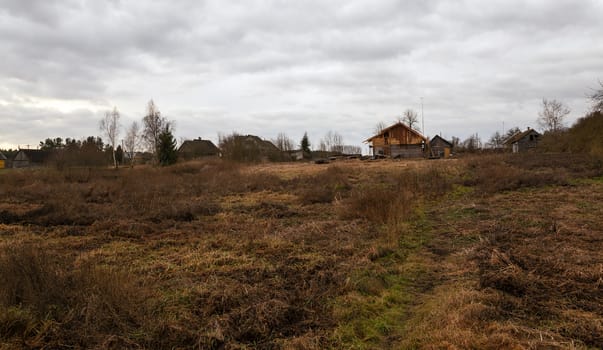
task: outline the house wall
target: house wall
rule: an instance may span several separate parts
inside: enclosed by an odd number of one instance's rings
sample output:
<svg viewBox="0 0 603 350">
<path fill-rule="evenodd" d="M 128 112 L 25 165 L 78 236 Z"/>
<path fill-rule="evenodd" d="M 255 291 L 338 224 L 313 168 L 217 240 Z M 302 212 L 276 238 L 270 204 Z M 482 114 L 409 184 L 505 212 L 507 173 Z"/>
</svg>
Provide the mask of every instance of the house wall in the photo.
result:
<svg viewBox="0 0 603 350">
<path fill-rule="evenodd" d="M 390 149 L 390 153 L 391 157 L 396 158 L 419 158 L 423 157 L 423 149 L 421 145 L 392 145 Z"/>
<path fill-rule="evenodd" d="M 16 154 L 16 155 L 12 163 L 13 168 L 19 168 L 28 167 L 30 166 L 30 162 L 28 157 L 26 156 L 24 152 L 20 151 Z"/>
<path fill-rule="evenodd" d="M 445 142 L 438 138 L 437 138 L 430 143 L 431 151 L 432 155 L 437 157 L 446 158 L 450 156 L 451 152 L 451 147 Z"/>
<path fill-rule="evenodd" d="M 518 146 L 513 146 L 513 151 L 516 152 L 522 152 L 536 147 L 539 141 L 539 135 L 535 133 L 531 133 L 520 139 L 515 143 Z"/>
<path fill-rule="evenodd" d="M 5 160 L 1 159 L 0 160 L 0 169 L 6 168 L 5 167 Z"/>
</svg>

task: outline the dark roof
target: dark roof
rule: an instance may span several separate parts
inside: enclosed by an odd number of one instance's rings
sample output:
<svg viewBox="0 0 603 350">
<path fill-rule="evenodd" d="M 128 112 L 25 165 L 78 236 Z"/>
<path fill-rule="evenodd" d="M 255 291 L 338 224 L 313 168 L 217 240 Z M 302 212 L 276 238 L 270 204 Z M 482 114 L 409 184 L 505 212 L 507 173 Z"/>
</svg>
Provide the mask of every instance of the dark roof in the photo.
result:
<svg viewBox="0 0 603 350">
<path fill-rule="evenodd" d="M 365 142 L 369 142 L 373 139 L 379 137 L 381 137 L 384 133 L 389 131 L 397 127 L 402 127 L 408 130 L 424 140 L 427 141 L 427 138 L 417 131 L 411 128 L 407 125 L 401 122 L 398 122 L 382 130 L 381 131 L 380 133 L 375 135 L 364 141 Z"/>
<path fill-rule="evenodd" d="M 234 137 L 244 145 L 249 146 L 253 146 L 258 147 L 261 152 L 267 152 L 265 153 L 274 152 L 281 152 L 271 141 L 263 140 L 259 137 L 254 135 L 238 135 Z"/>
<path fill-rule="evenodd" d="M 45 163 L 51 154 L 51 151 L 42 150 L 26 149 L 22 149 L 14 156 L 16 157 L 21 153 L 25 154 L 28 160 L 32 163 Z"/>
<path fill-rule="evenodd" d="M 0 160 L 7 160 L 7 158 L 1 151 L 0 154 Z"/>
<path fill-rule="evenodd" d="M 209 140 L 195 139 L 197 140 L 187 140 L 179 147 L 178 152 L 194 157 L 197 156 L 210 156 L 219 154 L 219 149 Z"/>
<path fill-rule="evenodd" d="M 522 132 L 518 132 L 513 135 L 504 141 L 503 144 L 508 145 L 515 143 L 531 134 L 534 134 L 540 136 L 540 132 L 539 134 L 536 130 L 529 128 L 528 129 Z"/>
<path fill-rule="evenodd" d="M 436 135 L 431 139 L 430 144 L 432 144 L 439 140 L 440 141 L 447 144 L 450 147 L 454 146 L 453 145 L 452 143 L 446 140 L 438 135 Z"/>
</svg>

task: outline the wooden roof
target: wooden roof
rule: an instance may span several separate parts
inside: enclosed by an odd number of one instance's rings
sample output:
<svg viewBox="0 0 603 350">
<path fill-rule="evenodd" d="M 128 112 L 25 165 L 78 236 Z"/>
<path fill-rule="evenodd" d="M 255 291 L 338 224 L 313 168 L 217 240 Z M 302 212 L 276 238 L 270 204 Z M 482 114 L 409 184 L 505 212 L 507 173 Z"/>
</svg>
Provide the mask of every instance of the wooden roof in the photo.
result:
<svg viewBox="0 0 603 350">
<path fill-rule="evenodd" d="M 531 134 L 537 135 L 540 136 L 540 132 L 539 134 L 536 130 L 529 128 L 528 129 L 522 132 L 518 132 L 507 139 L 503 142 L 503 144 L 508 145 L 515 143 Z"/>
<path fill-rule="evenodd" d="M 379 134 L 375 135 L 364 141 L 365 143 L 367 142 L 371 142 L 373 139 L 378 138 L 383 138 L 385 133 L 386 133 L 393 129 L 399 128 L 403 128 L 407 130 L 409 132 L 413 134 L 427 142 L 427 138 L 421 134 L 417 131 L 411 128 L 407 125 L 401 122 L 398 122 L 382 130 Z"/>
<path fill-rule="evenodd" d="M 433 144 L 438 141 L 442 142 L 446 144 L 450 147 L 454 146 L 453 145 L 452 143 L 443 138 L 438 135 L 437 135 L 433 137 L 430 142 L 430 145 Z"/>
</svg>

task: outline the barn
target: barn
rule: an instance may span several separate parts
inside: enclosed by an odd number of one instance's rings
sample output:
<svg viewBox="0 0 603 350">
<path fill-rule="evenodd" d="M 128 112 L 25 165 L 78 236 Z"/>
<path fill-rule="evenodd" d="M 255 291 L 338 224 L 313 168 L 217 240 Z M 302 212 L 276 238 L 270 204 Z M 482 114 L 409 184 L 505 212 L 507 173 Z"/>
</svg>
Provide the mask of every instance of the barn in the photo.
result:
<svg viewBox="0 0 603 350">
<path fill-rule="evenodd" d="M 29 149 L 20 149 L 15 156 L 12 162 L 12 167 L 14 168 L 37 167 L 44 166 L 47 162 L 50 157 L 51 153 L 50 151 Z"/>
<path fill-rule="evenodd" d="M 438 158 L 449 158 L 452 153 L 453 144 L 440 136 L 436 135 L 431 139 L 430 143 L 431 156 Z"/>
<path fill-rule="evenodd" d="M 397 123 L 384 129 L 378 134 L 364 141 L 369 144 L 369 147 L 373 156 L 386 156 L 394 158 L 420 158 L 426 156 L 426 150 L 427 138 L 418 132 L 402 122 Z"/>
<path fill-rule="evenodd" d="M 540 139 L 541 134 L 529 127 L 524 132 L 518 132 L 504 141 L 505 147 L 510 148 L 513 153 L 523 152 L 527 151 L 536 147 Z"/>
</svg>

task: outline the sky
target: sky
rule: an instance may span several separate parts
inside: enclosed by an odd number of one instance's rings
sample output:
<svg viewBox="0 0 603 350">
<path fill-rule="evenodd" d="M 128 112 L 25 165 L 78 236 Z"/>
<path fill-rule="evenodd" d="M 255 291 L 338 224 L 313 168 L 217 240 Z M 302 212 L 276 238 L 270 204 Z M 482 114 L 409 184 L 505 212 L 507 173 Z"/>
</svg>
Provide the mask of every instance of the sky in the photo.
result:
<svg viewBox="0 0 603 350">
<path fill-rule="evenodd" d="M 47 137 L 79 138 L 101 134 L 98 125 L 105 112 L 115 107 L 121 112 L 122 138 L 132 121 L 140 121 L 151 98 L 165 117 L 175 122 L 175 135 L 178 141 L 200 137 L 217 142 L 219 135 L 235 132 L 273 139 L 282 131 L 298 144 L 306 131 L 313 146 L 330 130 L 340 133 L 345 144 L 361 146 L 372 135 L 378 123 L 392 124 L 407 108 L 417 111 L 424 124 L 424 135 L 466 138 L 476 133 L 485 141 L 495 132 L 518 126 L 536 128 L 542 98 L 557 99 L 571 108 L 568 125 L 587 113 L 591 105 L 588 97 L 603 79 L 603 1 L 591 0 L 495 0 L 491 1 L 401 0 L 304 0 L 172 0 L 168 1 L 84 0 L 0 0 L 0 148 L 34 147 Z"/>
</svg>

